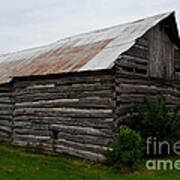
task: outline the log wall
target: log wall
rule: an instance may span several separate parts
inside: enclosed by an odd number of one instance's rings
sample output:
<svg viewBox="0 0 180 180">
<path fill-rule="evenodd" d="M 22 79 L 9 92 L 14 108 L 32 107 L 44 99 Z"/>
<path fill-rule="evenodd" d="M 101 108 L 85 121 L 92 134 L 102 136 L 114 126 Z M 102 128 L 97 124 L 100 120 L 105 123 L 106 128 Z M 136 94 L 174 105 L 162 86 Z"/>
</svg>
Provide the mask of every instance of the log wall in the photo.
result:
<svg viewBox="0 0 180 180">
<path fill-rule="evenodd" d="M 96 160 L 97 159 L 102 160 L 104 157 L 100 154 L 111 145 L 113 137 L 113 110 L 115 105 L 114 82 L 114 76 L 108 73 L 91 73 L 91 74 L 85 73 L 74 75 L 60 76 L 52 78 L 39 78 L 19 80 L 19 79 L 14 82 L 14 88 L 13 97 L 15 102 L 13 116 L 14 116 L 13 143 L 17 145 L 25 146 L 28 142 L 31 144 L 36 144 L 41 141 L 44 149 L 48 150 L 52 149 L 52 145 L 55 148 L 56 152 L 67 152 L 67 153 Z"/>
<path fill-rule="evenodd" d="M 116 125 L 117 129 L 123 122 L 123 120 L 127 118 L 130 114 L 132 108 L 135 103 L 143 103 L 144 99 L 144 97 L 147 97 L 153 100 L 156 100 L 159 96 L 163 95 L 167 100 L 168 105 L 174 107 L 179 104 L 180 104 L 180 82 L 178 81 L 171 82 L 158 80 L 156 79 L 149 80 L 146 78 L 144 78 L 136 76 L 130 76 L 124 75 L 119 73 L 118 75 L 117 73 L 118 80 L 116 81 L 117 85 L 116 92 L 117 90 L 117 101 L 116 112 L 117 116 L 116 121 Z"/>
<path fill-rule="evenodd" d="M 117 132 L 124 119 L 128 117 L 132 107 L 136 103 L 143 103 L 144 97 L 148 97 L 155 100 L 158 96 L 162 95 L 166 97 L 168 105 L 174 106 L 180 103 L 180 83 L 178 80 L 177 72 L 180 72 L 180 56 L 179 50 L 174 51 L 174 47 L 170 41 L 168 36 L 162 28 L 158 25 L 149 31 L 141 38 L 140 38 L 132 48 L 123 54 L 121 56 L 116 62 L 115 67 L 115 73 L 116 95 L 116 121 L 115 121 Z M 176 74 L 176 77 L 174 77 L 174 70 Z M 165 57 L 166 53 L 169 55 Z M 157 50 L 154 50 L 156 46 Z M 154 45 L 154 48 L 151 46 Z M 155 55 L 158 53 L 158 56 Z M 159 41 L 162 40 L 162 42 Z"/>
<path fill-rule="evenodd" d="M 115 63 L 115 70 L 117 73 L 120 72 L 125 75 L 137 75 L 143 77 L 148 77 L 149 73 L 149 65 L 148 67 L 149 61 L 149 32 L 142 37 L 143 38 L 138 39 L 135 45 L 126 52 L 122 54 L 119 58 Z"/>
<path fill-rule="evenodd" d="M 174 55 L 175 69 L 175 75 L 176 79 L 180 79 L 180 49 L 178 48 L 176 48 L 175 51 Z"/>
<path fill-rule="evenodd" d="M 9 141 L 11 140 L 12 126 L 12 116 L 13 106 L 11 92 L 11 85 L 7 84 L 5 84 L 0 86 L 0 141 Z"/>
</svg>

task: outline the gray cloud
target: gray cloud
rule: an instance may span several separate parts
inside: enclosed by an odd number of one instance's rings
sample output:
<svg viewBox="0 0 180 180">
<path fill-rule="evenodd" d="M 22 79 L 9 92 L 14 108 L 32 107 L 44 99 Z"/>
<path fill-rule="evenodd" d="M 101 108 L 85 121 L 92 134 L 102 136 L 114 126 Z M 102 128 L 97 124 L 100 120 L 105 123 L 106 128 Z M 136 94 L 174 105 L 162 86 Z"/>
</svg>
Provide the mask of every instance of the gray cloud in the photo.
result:
<svg viewBox="0 0 180 180">
<path fill-rule="evenodd" d="M 0 46 L 0 53 L 5 53 L 44 44 L 50 43 L 59 39 L 79 33 L 123 23 L 129 21 L 136 20 L 136 19 L 168 11 L 176 10 L 178 25 L 180 18 L 180 0 L 150 0 L 146 0 L 142 1 L 138 0 L 127 0 L 123 2 L 119 0 L 78 0 L 74 1 L 70 0 L 37 0 L 31 0 L 29 1 L 19 0 L 14 4 L 12 4 L 12 0 L 1 1 L 0 12 L 0 37 L 1 41 Z"/>
</svg>

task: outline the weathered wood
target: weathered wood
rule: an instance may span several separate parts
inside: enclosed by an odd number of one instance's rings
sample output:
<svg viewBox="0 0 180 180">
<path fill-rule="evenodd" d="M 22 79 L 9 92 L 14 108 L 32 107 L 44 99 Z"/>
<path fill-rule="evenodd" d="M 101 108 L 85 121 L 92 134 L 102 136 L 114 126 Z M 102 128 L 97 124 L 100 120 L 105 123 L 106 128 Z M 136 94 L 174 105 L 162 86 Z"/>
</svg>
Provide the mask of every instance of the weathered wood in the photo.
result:
<svg viewBox="0 0 180 180">
<path fill-rule="evenodd" d="M 92 99 L 84 99 L 76 101 L 73 102 L 73 98 L 71 102 L 57 102 L 57 99 L 56 102 L 49 103 L 48 100 L 46 104 L 46 102 L 26 103 L 20 103 L 16 105 L 16 109 L 29 108 L 38 108 L 36 109 L 43 108 L 51 108 L 66 107 L 78 108 L 83 110 L 84 109 L 90 108 L 89 112 L 90 111 L 94 111 L 90 109 L 102 108 L 109 109 L 110 109 L 114 106 L 114 102 L 110 99 L 105 98 L 103 99 L 98 99 L 100 100 Z M 103 112 L 107 111 L 102 109 L 101 111 Z M 99 111 L 101 110 L 96 110 Z M 69 100 L 71 100 L 70 98 Z M 78 112 L 78 109 L 77 110 Z"/>
<path fill-rule="evenodd" d="M 12 128 L 12 109 L 13 111 L 12 102 L 12 97 L 11 86 L 6 84 L 7 85 L 1 85 L 0 88 L 0 140 L 4 141 L 8 141 L 9 142 L 11 138 Z"/>
<path fill-rule="evenodd" d="M 176 79 L 180 79 L 180 76 L 178 74 L 180 71 L 180 49 L 178 48 L 176 48 L 174 52 L 174 57 L 175 71 L 175 77 Z"/>
<path fill-rule="evenodd" d="M 67 140 L 70 141 L 76 142 L 84 144 L 88 144 L 99 145 L 103 146 L 108 147 L 112 144 L 113 140 L 112 137 L 105 137 L 107 138 L 99 136 L 87 135 L 76 134 L 72 136 L 71 134 L 64 132 L 59 132 L 58 137 L 58 138 L 62 138 Z"/>
<path fill-rule="evenodd" d="M 89 151 L 85 151 L 76 149 L 70 147 L 66 147 L 62 145 L 56 145 L 56 151 L 59 152 L 65 152 L 69 154 L 85 158 L 95 161 L 104 161 L 105 159 L 105 157 L 101 154 L 93 153 Z"/>
<path fill-rule="evenodd" d="M 101 83 L 112 81 L 114 77 L 108 72 L 103 72 L 96 73 L 98 72 L 92 72 L 88 73 L 84 72 L 80 75 L 80 71 L 77 75 L 77 73 L 71 75 L 71 74 L 62 76 L 61 74 L 60 78 L 58 74 L 56 77 L 49 76 L 45 76 L 36 78 L 37 77 L 33 78 L 34 77 L 23 78 L 23 80 L 17 80 L 14 84 L 13 86 L 16 88 L 28 88 L 29 86 L 31 87 L 34 85 L 45 85 L 50 84 L 63 85 L 74 84 L 75 82 L 78 83 L 86 83 L 86 84 L 90 83 L 103 82 Z"/>
<path fill-rule="evenodd" d="M 127 55 L 140 58 L 144 59 L 148 59 L 148 53 L 149 55 L 148 50 L 148 49 L 141 48 L 137 46 L 134 46 L 131 48 L 126 52 L 124 53 Z"/>
<path fill-rule="evenodd" d="M 164 29 L 162 29 L 160 25 L 159 25 L 154 28 L 153 28 L 151 32 L 150 45 L 150 76 L 152 77 L 169 79 L 169 80 L 173 78 L 174 74 L 173 53 L 174 55 L 173 50 L 174 52 L 173 44 L 170 40 Z"/>
<path fill-rule="evenodd" d="M 35 93 L 54 93 L 52 92 L 57 93 L 61 93 L 65 92 L 64 93 L 76 91 L 77 93 L 81 91 L 90 91 L 107 90 L 112 90 L 110 89 L 114 86 L 113 83 L 112 84 L 106 85 L 96 84 L 88 85 L 84 87 L 79 87 L 65 86 L 53 88 L 46 88 L 32 89 L 16 90 L 15 94 L 14 94 L 15 96 L 18 92 L 18 95 L 23 95 Z"/>
<path fill-rule="evenodd" d="M 30 116 L 35 114 L 40 117 L 42 116 L 43 117 L 55 117 L 59 116 L 64 117 L 78 117 L 83 118 L 81 117 L 92 118 L 101 118 L 105 117 L 106 118 L 110 118 L 112 117 L 112 113 L 86 113 L 76 112 L 78 113 L 74 112 L 75 113 L 71 112 L 67 112 L 62 110 L 57 111 L 59 110 L 55 110 L 49 109 L 51 110 L 46 109 L 42 110 L 38 109 L 40 110 L 32 109 L 21 109 L 19 110 L 15 110 L 14 113 L 15 116 L 30 115 Z"/>
<path fill-rule="evenodd" d="M 92 74 L 87 74 L 84 76 L 67 76 L 51 78 L 41 77 L 41 79 L 36 79 L 32 78 L 32 82 L 25 78 L 20 81 L 17 78 L 13 85 L 13 92 L 11 98 L 14 105 L 8 109 L 13 111 L 12 115 L 13 119 L 13 144 L 24 146 L 29 142 L 34 145 L 41 140 L 44 149 L 52 149 L 52 138 L 51 136 L 54 131 L 58 132 L 58 139 L 56 139 L 56 148 L 58 152 L 63 151 L 60 147 L 61 146 L 70 153 L 69 148 L 74 148 L 78 153 L 85 152 L 82 156 L 84 157 L 86 153 L 95 153 L 99 157 L 105 148 L 109 148 L 113 140 L 114 120 L 113 115 L 113 109 L 115 105 L 114 94 L 113 92 L 115 88 L 113 73 L 102 73 L 95 76 Z M 7 111 L 5 104 L 1 109 L 3 112 Z"/>
<path fill-rule="evenodd" d="M 62 117 L 64 118 L 56 117 L 48 117 L 50 118 L 45 117 L 41 117 L 31 116 L 32 117 L 26 116 L 17 116 L 19 117 L 14 117 L 14 122 L 15 120 L 14 126 L 18 125 L 23 127 L 24 124 L 29 124 L 31 125 L 32 123 L 37 124 L 42 124 L 42 126 L 46 124 L 58 124 L 74 126 L 89 127 L 91 127 L 99 129 L 112 129 L 113 127 L 113 119 L 111 118 L 107 119 L 101 118 L 74 118 L 66 117 L 68 118 Z"/>
<path fill-rule="evenodd" d="M 46 101 L 50 100 L 65 99 L 65 98 L 72 99 L 78 98 L 81 99 L 83 98 L 86 99 L 93 97 L 97 97 L 101 98 L 104 97 L 111 98 L 113 97 L 112 92 L 112 90 L 107 90 L 106 92 L 104 91 L 98 91 L 100 92 L 94 91 L 95 92 L 90 91 L 78 92 L 74 92 L 56 93 L 35 93 L 24 95 L 15 95 L 15 97 L 14 99 L 16 103 L 25 102 L 31 102 L 45 100 L 43 101 L 48 100 Z"/>
<path fill-rule="evenodd" d="M 99 145 L 83 144 L 71 141 L 70 141 L 63 139 L 58 139 L 56 142 L 56 143 L 64 146 L 69 147 L 76 149 L 88 151 L 95 153 L 102 154 L 105 150 L 109 149 L 107 147 L 99 146 Z"/>
<path fill-rule="evenodd" d="M 136 43 L 141 46 L 145 48 L 148 48 L 149 46 L 149 42 L 148 35 L 147 32 L 144 36 L 138 39 L 137 39 Z"/>
<path fill-rule="evenodd" d="M 62 132 L 69 133 L 73 135 L 79 134 L 80 135 L 91 135 L 96 136 L 107 137 L 111 137 L 112 135 L 112 131 L 109 129 L 98 129 L 86 127 L 74 126 L 55 124 L 51 125 L 50 125 L 49 129 L 56 130 L 60 132 Z"/>
</svg>

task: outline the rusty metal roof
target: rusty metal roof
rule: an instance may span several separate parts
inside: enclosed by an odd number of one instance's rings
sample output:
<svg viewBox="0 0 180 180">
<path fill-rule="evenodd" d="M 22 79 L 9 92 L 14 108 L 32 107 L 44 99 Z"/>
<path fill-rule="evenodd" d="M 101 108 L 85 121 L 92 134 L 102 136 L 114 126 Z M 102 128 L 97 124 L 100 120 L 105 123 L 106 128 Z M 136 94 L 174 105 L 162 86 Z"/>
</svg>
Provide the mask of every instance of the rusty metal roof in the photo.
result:
<svg viewBox="0 0 180 180">
<path fill-rule="evenodd" d="M 115 60 L 124 52 L 134 45 L 136 40 L 142 36 L 151 28 L 172 14 L 172 12 L 151 17 L 130 23 L 125 24 L 116 26 L 109 28 L 88 33 L 77 35 L 69 38 L 63 39 L 47 46 L 40 47 L 3 55 L 0 55 L 0 84 L 5 83 L 11 81 L 13 77 L 20 77 L 38 75 L 57 74 L 65 72 L 92 71 L 97 70 L 110 69 L 113 65 Z"/>
</svg>

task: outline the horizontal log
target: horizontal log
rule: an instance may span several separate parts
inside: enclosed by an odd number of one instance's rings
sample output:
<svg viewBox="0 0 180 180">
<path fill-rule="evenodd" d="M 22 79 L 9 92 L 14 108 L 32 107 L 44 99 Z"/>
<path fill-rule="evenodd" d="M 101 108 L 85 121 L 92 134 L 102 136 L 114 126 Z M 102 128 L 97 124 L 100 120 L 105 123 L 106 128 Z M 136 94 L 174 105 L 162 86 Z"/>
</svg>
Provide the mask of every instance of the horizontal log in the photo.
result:
<svg viewBox="0 0 180 180">
<path fill-rule="evenodd" d="M 141 73 L 136 70 L 134 69 L 136 68 L 130 67 L 122 67 L 116 66 L 116 74 L 119 74 L 117 73 L 122 74 L 129 76 L 133 76 L 131 75 L 144 78 L 147 77 L 147 73 L 143 71 L 143 73 Z"/>
<path fill-rule="evenodd" d="M 50 140 L 51 142 L 50 137 L 46 136 L 41 136 L 27 135 L 15 134 L 17 135 L 13 136 L 13 139 L 12 144 L 14 144 L 18 145 L 19 142 L 24 143 L 21 145 L 26 146 L 27 146 L 28 143 L 32 145 L 39 144 L 40 142 L 47 145 L 50 145 L 49 141 L 50 143 Z"/>
<path fill-rule="evenodd" d="M 50 132 L 46 130 L 47 131 L 41 130 L 28 129 L 22 128 L 24 129 L 18 128 L 14 128 L 13 130 L 14 136 L 21 135 L 23 135 L 29 137 L 35 138 L 39 139 L 37 138 L 43 136 L 44 137 L 45 136 L 49 137 L 50 136 Z"/>
<path fill-rule="evenodd" d="M 77 142 L 83 144 L 89 144 L 103 146 L 107 147 L 111 146 L 111 145 L 113 141 L 112 137 L 106 137 L 106 138 L 98 136 L 88 135 L 86 135 L 76 134 L 72 136 L 71 134 L 64 132 L 59 132 L 58 134 L 58 138 L 63 139 L 65 139 L 69 141 Z"/>
<path fill-rule="evenodd" d="M 104 137 L 109 137 L 109 139 L 112 135 L 112 131 L 104 130 L 99 130 L 92 128 L 81 127 L 75 126 L 56 125 L 55 125 L 51 125 L 49 128 L 49 130 L 56 130 L 62 133 L 68 133 L 72 135 L 88 135 Z M 36 137 L 37 136 L 50 136 L 50 131 L 46 130 L 40 130 L 20 128 L 14 128 L 13 133 L 14 131 L 14 136 L 19 135 L 32 135 L 35 139 Z M 4 128 L 3 126 L 2 128 Z"/>
<path fill-rule="evenodd" d="M 5 111 L 7 110 L 2 111 L 1 109 L 0 113 L 0 117 L 3 116 L 7 116 L 5 115 L 10 116 L 12 115 L 12 112 L 10 111 Z"/>
<path fill-rule="evenodd" d="M 49 129 L 49 128 L 48 124 L 44 124 L 40 123 L 40 124 L 32 122 L 33 123 L 25 123 L 23 122 L 19 123 L 15 122 L 13 126 L 13 128 L 18 129 L 28 129 L 39 130 L 43 130 L 48 131 Z"/>
<path fill-rule="evenodd" d="M 96 119 L 90 118 L 60 118 L 56 117 L 52 118 L 40 117 L 30 117 L 22 116 L 24 117 L 19 116 L 21 117 L 15 117 L 14 120 L 14 126 L 19 125 L 24 126 L 22 125 L 27 124 L 30 126 L 33 122 L 36 126 L 36 124 L 58 124 L 74 126 L 91 127 L 99 129 L 112 129 L 113 127 L 113 119 L 102 119 L 94 118 Z"/>
<path fill-rule="evenodd" d="M 0 99 L 0 103 L 11 103 L 13 101 L 8 97 L 1 97 Z"/>
<path fill-rule="evenodd" d="M 12 98 L 12 92 L 6 93 L 8 92 L 4 93 L 0 92 L 0 99 L 5 97 Z"/>
<path fill-rule="evenodd" d="M 0 93 L 10 93 L 11 89 L 9 88 L 4 87 L 0 87 Z"/>
<path fill-rule="evenodd" d="M 9 140 L 10 138 L 10 134 L 8 132 L 4 131 L 3 132 L 0 128 L 0 141 L 4 140 L 5 141 Z"/>
<path fill-rule="evenodd" d="M 0 131 L 7 132 L 7 133 L 11 133 L 11 128 L 8 126 L 0 126 Z"/>
<path fill-rule="evenodd" d="M 82 113 L 84 108 L 85 109 L 89 108 L 90 108 L 89 112 L 91 111 L 93 114 L 93 111 L 100 111 L 104 112 L 109 111 L 111 110 L 103 110 L 105 109 L 100 110 L 100 108 L 111 109 L 114 107 L 114 101 L 108 98 L 104 98 L 102 99 L 82 99 L 77 101 L 63 102 L 55 102 L 52 101 L 51 103 L 49 102 L 46 103 L 45 101 L 41 103 L 36 101 L 34 104 L 34 102 L 24 103 L 16 103 L 15 106 L 16 109 L 33 108 L 39 109 L 40 108 L 60 108 L 60 107 L 65 109 L 72 108 L 75 110 L 73 111 L 78 111 L 78 109 L 82 109 Z"/>
<path fill-rule="evenodd" d="M 137 103 L 142 103 L 144 102 L 144 98 L 147 97 L 148 99 L 155 100 L 159 97 L 155 95 L 154 96 L 150 96 L 146 95 L 147 96 L 137 94 L 133 95 L 135 94 L 130 95 L 132 94 L 128 94 L 126 95 L 122 95 L 117 97 L 117 102 L 124 103 L 134 103 L 132 104 Z"/>
<path fill-rule="evenodd" d="M 131 55 L 130 55 L 125 54 L 121 55 L 119 59 L 114 63 L 117 64 L 121 63 L 121 61 L 123 61 L 134 62 L 134 63 L 146 66 L 148 65 L 148 59 L 146 59 L 139 57 L 135 57 Z"/>
<path fill-rule="evenodd" d="M 117 77 L 116 81 L 116 85 L 120 84 L 119 85 L 122 83 L 123 84 L 124 82 L 124 84 L 139 85 L 150 85 L 148 86 L 152 85 L 151 82 L 147 81 L 148 80 L 138 79 L 130 79 L 132 78 L 127 79 L 120 76 L 115 76 Z"/>
<path fill-rule="evenodd" d="M 104 85 L 98 84 L 90 84 L 90 85 L 88 84 L 85 86 L 74 87 L 70 86 L 65 86 L 53 88 L 47 88 L 31 89 L 19 89 L 21 90 L 15 89 L 15 90 L 13 94 L 16 95 L 23 95 L 35 93 L 59 93 L 66 92 L 64 93 L 70 92 L 77 91 L 75 92 L 88 91 L 95 91 L 102 90 L 100 91 L 105 90 L 111 90 L 114 85 L 115 84 L 111 83 L 109 84 Z"/>
<path fill-rule="evenodd" d="M 27 144 L 29 144 L 30 148 L 29 146 L 29 150 L 33 149 L 33 146 L 34 148 L 36 144 L 40 142 L 36 140 L 36 141 L 33 139 L 27 138 L 29 139 L 25 138 L 18 137 L 16 138 L 15 138 L 13 142 L 11 142 L 12 145 L 20 147 L 27 147 Z M 41 144 L 43 144 L 42 149 L 42 150 L 45 149 L 48 151 L 49 150 L 51 150 L 51 148 L 46 148 L 50 145 L 45 143 L 47 142 L 42 140 L 43 143 Z"/>
<path fill-rule="evenodd" d="M 31 116 L 25 116 L 27 115 L 21 116 L 16 116 L 12 119 L 15 121 L 29 121 L 31 120 L 39 122 L 42 121 L 40 122 L 46 123 L 51 122 L 49 123 L 54 123 L 58 124 L 56 123 L 63 121 L 67 121 L 71 120 L 73 121 L 78 120 L 83 122 L 84 121 L 90 121 L 94 122 L 96 121 L 100 123 L 100 124 L 103 123 L 111 123 L 113 122 L 113 118 L 81 118 L 65 117 L 44 117 L 38 116 L 35 114 Z"/>
<path fill-rule="evenodd" d="M 99 129 L 84 127 L 73 126 L 69 126 L 57 124 L 52 124 L 54 125 L 50 125 L 49 128 L 51 130 L 56 130 L 60 132 L 70 133 L 70 134 L 74 135 L 78 134 L 79 135 L 89 135 L 96 136 L 107 137 L 111 137 L 112 135 L 112 131 L 110 130 Z"/>
<path fill-rule="evenodd" d="M 13 108 L 13 104 L 11 103 L 12 104 L 6 103 L 0 103 L 0 107 L 3 108 Z"/>
<path fill-rule="evenodd" d="M 110 147 L 113 141 L 112 138 L 107 138 L 94 136 L 84 135 L 75 135 L 73 136 L 69 134 L 62 132 L 60 134 L 59 132 L 58 138 L 59 140 L 62 139 L 76 143 L 83 144 L 81 145 L 87 144 L 91 144 L 89 145 L 95 146 L 106 147 L 104 148 Z M 14 142 L 20 141 L 24 141 L 26 143 L 24 143 L 26 146 L 27 142 L 39 143 L 41 140 L 41 143 L 45 143 L 47 145 L 52 146 L 52 139 L 48 136 L 39 136 L 29 135 L 19 134 L 15 134 L 14 138 L 13 136 Z"/>
<path fill-rule="evenodd" d="M 80 150 L 69 147 L 68 147 L 61 145 L 56 145 L 56 151 L 59 152 L 63 152 L 73 155 L 80 157 L 89 159 L 95 161 L 104 161 L 105 159 L 105 158 L 102 154 L 98 154 L 87 151 Z"/>
<path fill-rule="evenodd" d="M 148 87 L 140 87 L 128 86 L 122 85 L 118 87 L 117 86 L 117 90 L 119 93 L 134 94 L 132 93 L 137 94 L 152 94 L 154 95 L 158 93 L 159 92 L 155 89 L 151 89 Z"/>
<path fill-rule="evenodd" d="M 131 73 L 127 74 L 124 74 L 120 72 L 122 71 L 118 70 L 118 65 L 116 71 L 115 77 L 116 75 L 115 81 L 119 80 L 118 79 L 118 78 L 122 78 L 127 80 L 127 82 L 130 80 L 139 80 L 144 82 L 151 83 L 149 84 L 153 83 L 153 81 L 149 81 L 148 77 L 144 76 L 141 76 L 137 74 L 131 74 L 133 73 L 129 74 Z"/>
<path fill-rule="evenodd" d="M 0 104 L 0 111 L 5 111 L 12 112 L 13 108 L 12 106 L 1 106 Z"/>
<path fill-rule="evenodd" d="M 143 49 L 136 46 L 134 46 L 127 51 L 128 52 L 123 53 L 123 55 L 126 54 L 124 55 L 128 55 L 141 58 L 146 59 L 148 60 L 149 58 L 149 53 L 148 49 Z"/>
<path fill-rule="evenodd" d="M 49 100 L 64 99 L 68 98 L 71 99 L 80 99 L 84 98 L 99 97 L 99 98 L 106 97 L 112 98 L 113 96 L 112 90 L 107 90 L 103 91 L 91 91 L 77 92 L 73 92 L 55 93 L 35 93 L 24 95 L 19 95 L 21 96 L 15 95 L 14 99 L 17 103 L 21 102 L 32 102 L 36 101 Z"/>
<path fill-rule="evenodd" d="M 0 120 L 7 120 L 11 121 L 12 119 L 12 114 L 2 115 L 0 113 Z"/>
<path fill-rule="evenodd" d="M 28 115 L 33 116 L 35 113 L 37 116 L 44 117 L 55 117 L 59 116 L 64 117 L 77 117 L 75 118 L 79 117 L 82 118 L 80 117 L 89 118 L 112 118 L 112 113 L 85 113 L 77 112 L 79 113 L 67 112 L 53 110 L 49 111 L 46 109 L 42 110 L 30 109 L 22 109 L 20 110 L 15 110 L 14 112 L 14 116 L 21 116 Z"/>
<path fill-rule="evenodd" d="M 149 44 L 149 40 L 143 37 L 138 39 L 137 38 L 136 44 L 140 45 L 144 47 L 148 48 Z"/>
<path fill-rule="evenodd" d="M 175 90 L 168 88 L 155 86 L 141 85 L 136 85 L 126 84 L 120 83 L 122 84 L 119 84 L 117 88 L 116 88 L 119 92 L 127 94 L 127 93 L 131 94 L 135 93 L 136 94 L 141 94 L 141 95 L 149 93 L 155 95 L 157 95 L 159 93 L 169 94 L 173 92 Z"/>
<path fill-rule="evenodd" d="M 116 62 L 116 65 L 122 67 L 129 67 L 142 69 L 147 70 L 147 62 L 140 62 L 133 60 L 134 61 L 127 59 L 125 59 L 121 58 L 121 60 Z"/>
<path fill-rule="evenodd" d="M 36 78 L 36 79 L 29 81 L 30 80 L 24 81 L 17 81 L 14 85 L 15 88 L 19 88 L 30 87 L 34 85 L 43 85 L 52 84 L 56 84 L 56 86 L 61 85 L 67 85 L 77 83 L 96 83 L 98 82 L 103 83 L 110 82 L 112 81 L 114 77 L 111 75 L 99 75 L 93 76 L 92 72 L 91 75 L 85 76 L 72 76 L 66 75 L 68 76 L 62 77 L 60 74 L 59 78 L 52 78 L 52 79 L 44 77 L 42 81 L 40 78 L 40 80 Z"/>
<path fill-rule="evenodd" d="M 64 139 L 58 139 L 55 144 L 58 145 L 62 145 L 68 147 L 70 147 L 76 149 L 88 151 L 95 153 L 97 153 L 102 154 L 106 149 L 107 151 L 108 147 L 104 147 L 96 145 L 87 144 L 83 144 L 71 141 L 68 141 Z"/>
<path fill-rule="evenodd" d="M 0 126 L 5 126 L 10 127 L 12 124 L 12 122 L 8 120 L 1 120 L 0 118 Z"/>
</svg>

